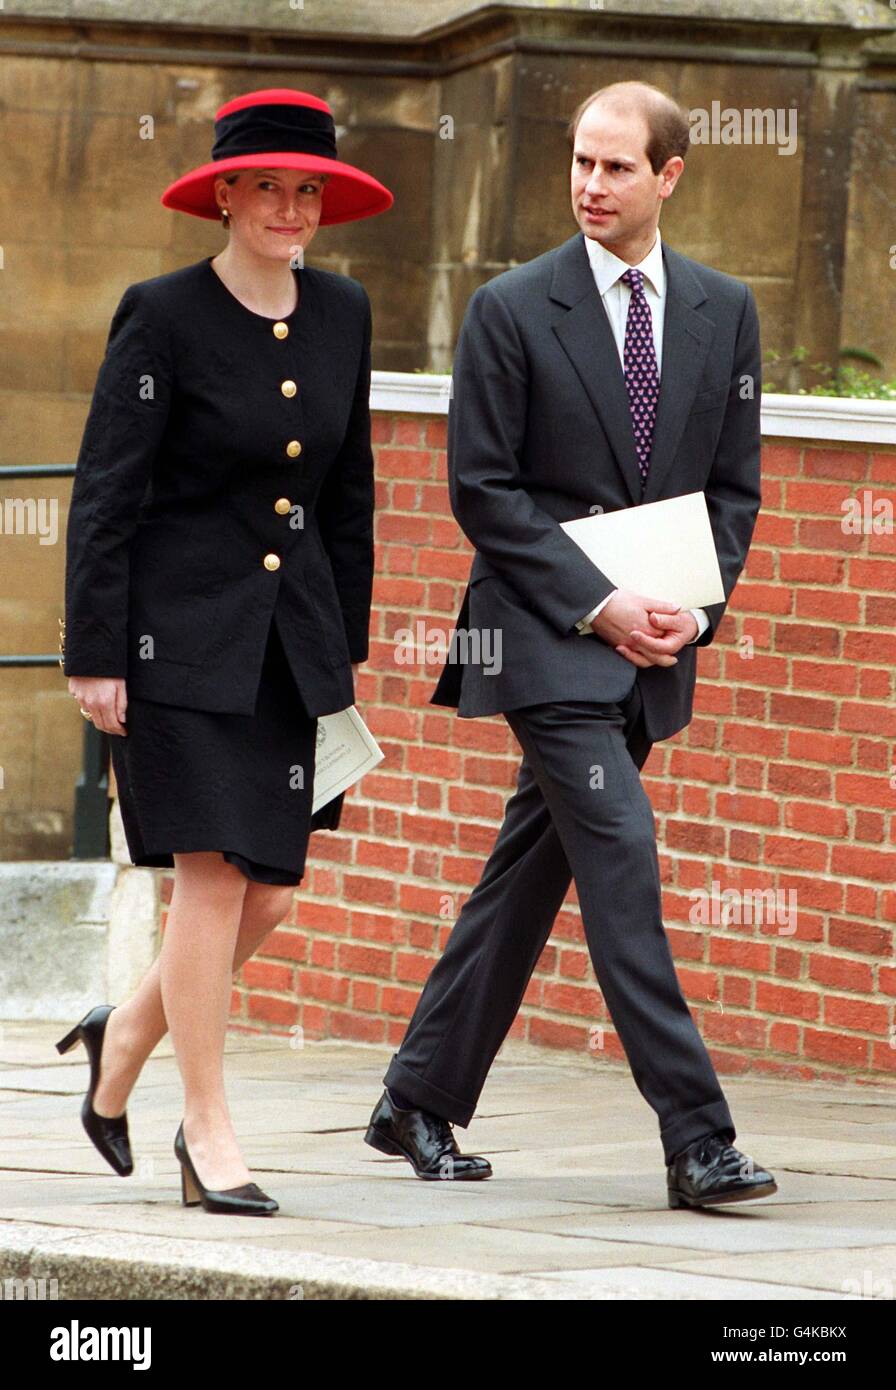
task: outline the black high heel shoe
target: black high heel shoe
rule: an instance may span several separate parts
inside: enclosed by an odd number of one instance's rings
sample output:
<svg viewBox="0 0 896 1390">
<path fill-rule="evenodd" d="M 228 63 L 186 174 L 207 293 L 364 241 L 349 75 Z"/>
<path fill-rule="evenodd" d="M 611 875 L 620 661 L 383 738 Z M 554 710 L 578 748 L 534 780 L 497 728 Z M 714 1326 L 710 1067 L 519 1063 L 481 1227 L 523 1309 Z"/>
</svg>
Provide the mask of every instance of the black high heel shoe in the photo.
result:
<svg viewBox="0 0 896 1390">
<path fill-rule="evenodd" d="M 84 1043 L 90 1062 L 90 1085 L 82 1103 L 81 1117 L 84 1128 L 97 1150 L 119 1176 L 129 1176 L 133 1170 L 133 1162 L 129 1143 L 127 1113 L 117 1117 L 100 1116 L 93 1108 L 93 1097 L 99 1080 L 102 1049 L 108 1017 L 115 1006 L 106 1004 L 94 1007 L 56 1046 L 57 1053 L 66 1053 L 80 1041 Z"/>
<path fill-rule="evenodd" d="M 188 1153 L 181 1122 L 174 1141 L 174 1152 L 181 1166 L 182 1205 L 188 1206 L 201 1204 L 206 1211 L 223 1214 L 238 1214 L 256 1216 L 270 1215 L 280 1209 L 278 1203 L 266 1195 L 255 1182 L 224 1190 L 212 1190 L 205 1188 L 198 1176 Z"/>
</svg>

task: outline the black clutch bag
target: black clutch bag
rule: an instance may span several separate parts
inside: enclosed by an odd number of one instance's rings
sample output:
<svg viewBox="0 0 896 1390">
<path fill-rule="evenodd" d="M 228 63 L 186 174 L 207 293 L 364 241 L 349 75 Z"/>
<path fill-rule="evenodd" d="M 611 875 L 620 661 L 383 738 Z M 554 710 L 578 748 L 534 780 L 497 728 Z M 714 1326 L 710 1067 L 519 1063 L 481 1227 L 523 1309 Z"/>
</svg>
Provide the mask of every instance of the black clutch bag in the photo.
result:
<svg viewBox="0 0 896 1390">
<path fill-rule="evenodd" d="M 319 829 L 337 830 L 339 825 L 345 793 L 343 792 L 333 798 L 312 815 L 310 822 L 310 828 L 312 832 Z"/>
</svg>

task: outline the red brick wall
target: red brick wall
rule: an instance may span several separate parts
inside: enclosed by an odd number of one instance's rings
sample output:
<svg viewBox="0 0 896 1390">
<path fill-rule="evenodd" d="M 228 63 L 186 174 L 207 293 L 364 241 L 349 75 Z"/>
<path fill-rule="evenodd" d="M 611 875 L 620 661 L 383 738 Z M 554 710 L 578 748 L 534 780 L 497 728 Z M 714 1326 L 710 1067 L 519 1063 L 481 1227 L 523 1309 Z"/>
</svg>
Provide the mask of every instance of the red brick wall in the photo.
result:
<svg viewBox="0 0 896 1390">
<path fill-rule="evenodd" d="M 893 534 L 843 534 L 842 503 L 849 496 L 896 499 L 896 450 L 767 441 L 763 456 L 764 500 L 748 563 L 714 644 L 700 651 L 694 718 L 687 730 L 653 749 L 643 774 L 657 817 L 666 924 L 683 989 L 720 1073 L 768 1072 L 786 1077 L 873 1079 L 896 1074 L 896 961 L 892 945 L 896 909 L 896 703 L 896 541 Z M 450 513 L 446 480 L 444 417 L 375 414 L 378 485 L 377 564 L 370 658 L 358 679 L 358 706 L 387 756 L 347 797 L 341 831 L 315 834 L 306 875 L 289 917 L 242 972 L 233 1000 L 233 1025 L 398 1045 L 420 989 L 490 850 L 516 777 L 519 748 L 501 716 L 470 721 L 427 703 L 440 668 L 396 665 L 392 634 L 420 619 L 450 631 L 468 573 L 471 550 Z M 625 1060 L 587 959 L 573 886 L 531 982 L 511 1036 L 547 1046 Z M 755 923 L 742 905 L 739 922 L 695 922 L 694 889 L 710 891 L 715 880 L 723 890 L 780 890 L 785 908 L 796 891 L 797 916 Z"/>
</svg>

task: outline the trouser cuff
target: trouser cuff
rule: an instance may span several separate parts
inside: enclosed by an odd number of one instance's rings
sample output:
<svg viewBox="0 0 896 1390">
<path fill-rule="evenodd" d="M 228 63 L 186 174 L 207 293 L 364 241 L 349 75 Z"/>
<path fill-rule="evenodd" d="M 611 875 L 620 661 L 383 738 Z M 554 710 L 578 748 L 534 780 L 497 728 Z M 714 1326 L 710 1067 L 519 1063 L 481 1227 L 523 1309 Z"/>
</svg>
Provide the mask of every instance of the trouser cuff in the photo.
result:
<svg viewBox="0 0 896 1390">
<path fill-rule="evenodd" d="M 725 1133 L 728 1143 L 733 1142 L 736 1133 L 727 1103 L 722 1100 L 680 1115 L 668 1126 L 661 1130 L 661 1140 L 663 1145 L 666 1165 L 670 1165 L 675 1155 L 703 1136 L 719 1131 Z"/>
<path fill-rule="evenodd" d="M 418 1076 L 394 1056 L 383 1079 L 387 1090 L 391 1085 L 404 1096 L 413 1101 L 419 1108 L 427 1110 L 465 1128 L 469 1125 L 475 1111 L 475 1103 L 471 1105 Z"/>
</svg>

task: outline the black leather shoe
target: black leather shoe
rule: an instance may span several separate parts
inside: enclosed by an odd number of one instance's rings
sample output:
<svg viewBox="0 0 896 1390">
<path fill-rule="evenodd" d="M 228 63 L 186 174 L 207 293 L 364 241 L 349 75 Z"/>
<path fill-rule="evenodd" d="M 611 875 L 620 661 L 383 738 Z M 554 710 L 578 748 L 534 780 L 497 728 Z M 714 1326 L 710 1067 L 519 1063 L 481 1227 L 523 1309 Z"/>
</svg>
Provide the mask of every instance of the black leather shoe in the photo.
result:
<svg viewBox="0 0 896 1390">
<path fill-rule="evenodd" d="M 213 1190 L 205 1188 L 198 1176 L 188 1153 L 181 1122 L 174 1141 L 174 1152 L 181 1166 L 182 1205 L 188 1206 L 201 1204 L 206 1211 L 221 1214 L 233 1214 L 255 1216 L 271 1215 L 279 1209 L 278 1203 L 263 1192 L 255 1182 L 224 1190 Z"/>
<path fill-rule="evenodd" d="M 81 1118 L 85 1130 L 97 1150 L 120 1176 L 130 1175 L 134 1168 L 129 1142 L 127 1116 L 126 1111 L 119 1117 L 103 1117 L 94 1111 L 92 1103 L 99 1077 L 103 1042 L 108 1018 L 114 1007 L 107 1004 L 94 1007 L 56 1046 L 57 1053 L 66 1053 L 80 1041 L 84 1043 L 90 1061 L 90 1085 L 82 1103 Z"/>
<path fill-rule="evenodd" d="M 711 1206 L 750 1200 L 770 1195 L 777 1191 L 777 1185 L 771 1175 L 717 1134 L 701 1137 L 676 1156 L 667 1168 L 668 1203 L 670 1208 Z"/>
<path fill-rule="evenodd" d="M 386 1090 L 374 1109 L 364 1141 L 384 1154 L 404 1157 L 410 1162 L 417 1176 L 423 1179 L 477 1180 L 490 1177 L 493 1172 L 488 1161 L 480 1156 L 462 1154 L 455 1141 L 451 1122 L 422 1109 L 403 1110 L 393 1105 Z"/>
</svg>

